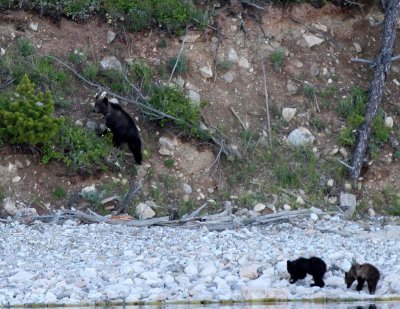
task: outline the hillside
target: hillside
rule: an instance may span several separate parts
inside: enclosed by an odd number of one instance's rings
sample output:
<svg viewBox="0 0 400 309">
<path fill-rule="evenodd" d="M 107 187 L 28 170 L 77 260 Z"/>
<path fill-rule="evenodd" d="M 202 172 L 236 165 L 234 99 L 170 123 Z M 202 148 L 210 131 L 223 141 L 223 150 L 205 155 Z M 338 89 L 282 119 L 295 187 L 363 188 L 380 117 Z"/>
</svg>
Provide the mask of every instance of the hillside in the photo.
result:
<svg viewBox="0 0 400 309">
<path fill-rule="evenodd" d="M 203 129 L 219 136 L 222 142 L 241 153 L 242 159 L 226 157 L 223 148 L 208 138 L 199 140 L 189 131 L 169 122 L 161 126 L 148 111 L 133 104 L 117 100 L 135 119 L 140 131 L 143 144 L 144 163 L 136 166 L 127 148 L 117 149 L 101 145 L 92 152 L 102 156 L 99 164 L 92 158 L 43 161 L 44 150 L 36 147 L 22 147 L 3 140 L 0 149 L 0 210 L 3 217 L 23 211 L 46 214 L 60 208 L 91 209 L 102 214 L 109 214 L 135 183 L 143 183 L 143 187 L 128 205 L 126 212 L 134 217 L 137 204 L 144 202 L 154 210 L 156 216 L 169 215 L 175 218 L 192 211 L 207 202 L 206 212 L 220 211 L 224 201 L 231 200 L 236 210 L 249 209 L 241 215 L 250 216 L 313 206 L 326 210 L 337 211 L 341 192 L 348 192 L 357 196 L 357 216 L 398 215 L 400 211 L 399 133 L 397 120 L 400 112 L 399 97 L 400 65 L 394 61 L 387 83 L 376 138 L 369 149 L 368 168 L 360 181 L 358 190 L 351 189 L 346 167 L 341 161 L 351 165 L 353 104 L 361 95 L 355 88 L 368 89 L 373 72 L 367 64 L 350 61 L 355 57 L 373 60 L 379 49 L 381 28 L 377 24 L 384 16 L 379 4 L 352 8 L 341 8 L 329 3 L 320 8 L 303 3 L 284 7 L 270 5 L 263 11 L 248 7 L 240 14 L 234 14 L 229 10 L 217 7 L 212 22 L 202 31 L 189 28 L 186 37 L 155 28 L 132 32 L 94 15 L 86 21 L 77 22 L 63 17 L 56 24 L 50 18 L 26 11 L 7 11 L 0 13 L 1 61 L 0 90 L 4 96 L 14 91 L 23 73 L 27 73 L 40 90 L 51 90 L 55 100 L 55 116 L 64 117 L 65 122 L 89 131 L 98 128 L 104 121 L 101 115 L 92 113 L 95 94 L 102 91 L 90 86 L 60 63 L 45 57 L 51 54 L 91 81 L 109 88 L 111 92 L 133 100 L 152 94 L 152 85 L 171 85 L 190 97 L 195 110 L 199 110 Z M 290 133 L 300 127 L 307 128 L 314 138 L 306 147 L 292 147 L 286 142 Z M 271 121 L 271 135 L 268 127 L 262 62 L 265 63 Z M 117 57 L 116 72 L 98 66 L 106 57 Z M 171 68 L 178 56 L 183 61 L 171 78 Z M 66 134 L 74 134 L 83 140 L 83 132 L 65 130 Z M 64 155 L 72 154 L 74 146 L 64 146 Z M 99 139 L 91 139 L 89 147 L 95 147 Z M 132 84 L 141 90 L 139 94 L 133 90 Z M 400 53 L 397 42 L 395 54 Z M 106 144 L 108 136 L 101 139 Z"/>
</svg>

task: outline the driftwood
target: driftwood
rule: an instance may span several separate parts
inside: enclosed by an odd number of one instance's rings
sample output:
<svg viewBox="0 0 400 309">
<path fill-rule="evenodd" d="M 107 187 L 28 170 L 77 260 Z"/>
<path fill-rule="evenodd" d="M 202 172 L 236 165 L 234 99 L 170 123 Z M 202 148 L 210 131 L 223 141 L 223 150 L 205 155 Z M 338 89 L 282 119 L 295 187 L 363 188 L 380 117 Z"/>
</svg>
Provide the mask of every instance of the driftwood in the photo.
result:
<svg viewBox="0 0 400 309">
<path fill-rule="evenodd" d="M 126 211 L 127 208 L 133 197 L 140 191 L 143 186 L 143 181 L 142 181 L 137 184 L 132 184 L 128 192 L 119 204 L 117 208 L 114 210 L 118 213 L 125 211 Z"/>
<path fill-rule="evenodd" d="M 400 0 L 390 0 L 387 4 L 384 22 L 384 27 L 381 39 L 381 50 L 375 62 L 375 69 L 371 87 L 368 97 L 368 101 L 366 109 L 365 120 L 358 131 L 357 142 L 352 158 L 352 162 L 353 168 L 349 170 L 353 182 L 356 182 L 360 175 L 361 169 L 368 143 L 371 134 L 373 121 L 376 115 L 382 99 L 386 79 L 390 69 L 394 43 L 396 35 L 396 31 L 395 29 L 400 7 Z"/>
<path fill-rule="evenodd" d="M 115 225 L 122 225 L 139 227 L 160 226 L 164 226 L 186 228 L 199 228 L 204 227 L 211 231 L 219 231 L 229 229 L 233 229 L 250 225 L 257 225 L 268 224 L 281 221 L 287 221 L 292 218 L 306 216 L 312 213 L 322 214 L 323 212 L 317 209 L 307 209 L 291 211 L 287 211 L 250 218 L 242 218 L 232 214 L 232 206 L 230 202 L 226 202 L 224 211 L 217 214 L 200 216 L 200 212 L 206 207 L 207 203 L 204 204 L 199 208 L 190 214 L 184 216 L 178 220 L 170 220 L 168 216 L 155 218 L 144 220 L 136 220 L 129 216 L 102 216 L 92 211 L 85 212 L 72 209 L 64 209 L 57 211 L 54 215 L 36 216 L 27 216 L 23 218 L 6 220 L 0 220 L 0 222 L 7 223 L 11 223 L 15 221 L 26 224 L 37 222 L 56 224 L 64 222 L 69 219 L 76 220 L 86 224 L 101 223 Z"/>
</svg>

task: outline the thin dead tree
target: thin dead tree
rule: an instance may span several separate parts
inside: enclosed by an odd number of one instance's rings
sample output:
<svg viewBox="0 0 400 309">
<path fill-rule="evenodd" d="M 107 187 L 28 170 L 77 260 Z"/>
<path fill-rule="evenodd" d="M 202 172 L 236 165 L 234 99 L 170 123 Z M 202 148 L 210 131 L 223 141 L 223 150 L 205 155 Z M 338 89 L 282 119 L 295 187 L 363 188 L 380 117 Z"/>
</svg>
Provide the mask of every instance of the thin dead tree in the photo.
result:
<svg viewBox="0 0 400 309">
<path fill-rule="evenodd" d="M 259 55 L 261 63 L 263 74 L 264 93 L 265 97 L 265 106 L 267 117 L 267 124 L 269 143 L 270 148 L 272 148 L 272 136 L 271 121 L 270 116 L 269 101 L 268 88 L 266 70 L 264 60 L 264 54 L 262 50 L 260 49 Z M 259 35 L 259 40 L 261 43 L 261 39 Z"/>
<path fill-rule="evenodd" d="M 368 97 L 368 101 L 366 109 L 365 120 L 358 132 L 357 142 L 352 159 L 353 165 L 350 174 L 353 182 L 356 182 L 360 175 L 361 169 L 368 143 L 371 134 L 373 121 L 376 115 L 382 99 L 386 78 L 391 66 L 393 49 L 396 33 L 396 29 L 395 29 L 400 7 L 400 0 L 389 0 L 386 9 L 384 23 L 384 27 L 381 38 L 381 47 L 380 52 L 374 66 L 375 68 L 374 75 Z"/>
</svg>

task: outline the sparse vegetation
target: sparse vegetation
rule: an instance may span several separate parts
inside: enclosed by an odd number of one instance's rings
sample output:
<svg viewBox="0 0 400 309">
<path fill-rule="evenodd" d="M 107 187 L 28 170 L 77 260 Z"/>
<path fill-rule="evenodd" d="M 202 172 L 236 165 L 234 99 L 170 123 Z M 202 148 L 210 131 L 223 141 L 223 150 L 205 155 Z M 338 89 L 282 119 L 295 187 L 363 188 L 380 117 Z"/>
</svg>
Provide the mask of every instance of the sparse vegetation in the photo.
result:
<svg viewBox="0 0 400 309">
<path fill-rule="evenodd" d="M 276 70 L 280 69 L 280 68 L 282 65 L 285 58 L 285 53 L 283 50 L 279 49 L 271 53 L 270 58 L 271 61 L 273 65 Z"/>
<path fill-rule="evenodd" d="M 360 88 L 354 88 L 350 96 L 346 99 L 340 102 L 338 109 L 338 113 L 347 120 L 347 128 L 344 129 L 341 134 L 341 144 L 348 146 L 353 146 L 356 141 L 356 131 L 364 122 L 365 110 L 368 97 L 366 91 Z M 384 124 L 384 114 L 382 110 L 379 110 L 372 126 L 372 133 L 369 147 L 374 150 L 379 148 L 388 140 L 390 131 Z"/>
<path fill-rule="evenodd" d="M 174 123 L 180 127 L 185 129 L 189 128 L 192 134 L 201 138 L 207 136 L 205 131 L 201 131 L 198 127 L 200 120 L 200 106 L 192 103 L 181 91 L 175 88 L 167 86 L 162 86 L 153 88 L 152 94 L 148 103 L 153 107 L 174 117 L 176 117 L 176 121 L 168 118 L 157 119 L 162 126 L 168 123 Z"/>
<path fill-rule="evenodd" d="M 130 67 L 130 71 L 131 73 L 132 79 L 139 87 L 143 91 L 149 92 L 151 89 L 153 81 L 153 71 L 151 67 L 144 61 L 140 60 L 135 60 Z"/>
<path fill-rule="evenodd" d="M 2 185 L 0 185 L 0 204 L 3 203 L 4 200 L 6 195 L 5 196 L 5 191 Z"/>
<path fill-rule="evenodd" d="M 178 74 L 185 73 L 187 72 L 188 68 L 188 61 L 185 55 L 181 55 L 179 59 L 176 57 L 170 58 L 168 62 L 168 66 L 171 73 L 173 69 L 176 64 L 175 70 L 174 72 Z"/>
<path fill-rule="evenodd" d="M 94 133 L 77 126 L 73 126 L 67 123 L 62 126 L 54 138 L 46 144 L 43 150 L 42 162 L 47 163 L 53 160 L 58 160 L 63 162 L 74 171 L 90 174 L 100 170 L 105 170 L 108 162 L 107 159 L 113 149 L 110 136 L 102 138 L 97 137 Z"/>
<path fill-rule="evenodd" d="M 60 186 L 56 186 L 53 192 L 53 197 L 55 197 L 57 199 L 62 199 L 66 197 L 66 192 L 64 188 Z"/>
<path fill-rule="evenodd" d="M 170 169 L 174 167 L 175 161 L 173 158 L 168 158 L 164 160 L 164 165 L 168 168 Z"/>
</svg>

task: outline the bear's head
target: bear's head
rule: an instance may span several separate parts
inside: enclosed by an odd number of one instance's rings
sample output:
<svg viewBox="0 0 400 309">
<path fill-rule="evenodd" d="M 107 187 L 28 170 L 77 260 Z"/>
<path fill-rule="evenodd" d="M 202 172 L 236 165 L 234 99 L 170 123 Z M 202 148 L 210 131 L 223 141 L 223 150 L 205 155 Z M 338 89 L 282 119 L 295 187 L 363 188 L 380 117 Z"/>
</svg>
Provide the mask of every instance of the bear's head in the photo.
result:
<svg viewBox="0 0 400 309">
<path fill-rule="evenodd" d="M 287 264 L 287 270 L 291 276 L 292 277 L 293 277 L 296 271 L 296 263 L 297 265 L 296 261 L 289 261 L 288 259 Z M 288 281 L 290 281 L 290 283 L 294 282 L 294 279 L 292 278 Z"/>
<path fill-rule="evenodd" d="M 106 115 L 108 111 L 109 104 L 108 97 L 106 92 L 102 92 L 104 93 L 98 94 L 96 95 L 95 104 L 93 111 L 93 112 L 98 113 L 102 113 L 100 114 Z"/>
<path fill-rule="evenodd" d="M 353 264 L 348 272 L 345 272 L 345 282 L 347 286 L 347 288 L 351 288 L 350 287 L 354 281 L 355 281 L 357 276 L 357 272 L 359 271 L 360 267 L 360 265 L 356 263 L 354 264 Z"/>
</svg>

